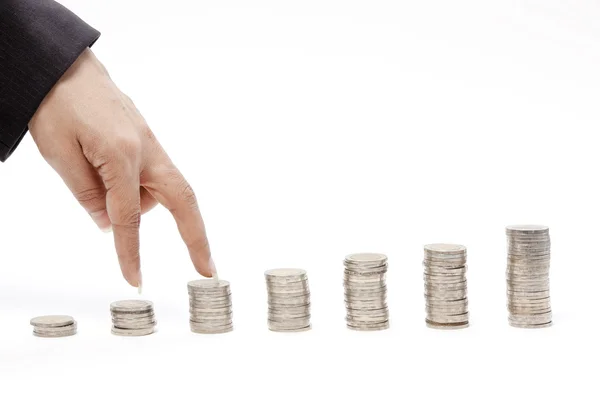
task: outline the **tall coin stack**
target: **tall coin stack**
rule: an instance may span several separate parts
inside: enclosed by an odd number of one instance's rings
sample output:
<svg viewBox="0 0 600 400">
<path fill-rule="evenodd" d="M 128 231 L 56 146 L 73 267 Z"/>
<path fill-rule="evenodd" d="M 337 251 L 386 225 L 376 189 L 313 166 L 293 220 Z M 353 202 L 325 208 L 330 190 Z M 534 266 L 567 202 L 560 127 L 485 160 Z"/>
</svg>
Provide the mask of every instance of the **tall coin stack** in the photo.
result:
<svg viewBox="0 0 600 400">
<path fill-rule="evenodd" d="M 110 307 L 112 318 L 112 327 L 111 332 L 118 336 L 144 336 L 154 333 L 156 324 L 155 316 L 152 302 L 143 300 L 124 300 L 113 302 Z"/>
<path fill-rule="evenodd" d="M 283 268 L 269 270 L 265 272 L 265 276 L 268 295 L 268 327 L 271 331 L 284 332 L 297 332 L 309 330 L 311 328 L 310 319 L 310 293 L 307 274 L 305 270 L 299 269 Z"/>
<path fill-rule="evenodd" d="M 426 323 L 427 327 L 439 329 L 458 329 L 468 327 L 469 321 L 466 272 L 467 250 L 465 246 L 449 244 L 429 244 L 424 247 L 424 275 L 426 310 Z"/>
<path fill-rule="evenodd" d="M 389 328 L 389 313 L 387 303 L 386 275 L 388 264 L 386 255 L 373 253 L 361 253 L 346 256 L 344 263 L 345 268 L 344 275 L 344 288 L 346 311 L 346 324 L 349 329 L 363 331 L 383 330 Z"/>
<path fill-rule="evenodd" d="M 507 241 L 507 272 L 506 270 L 508 307 L 509 315 L 509 324 L 514 327 L 529 328 L 539 328 L 552 326 L 552 316 L 549 287 L 550 249 L 550 243 L 549 228 L 544 226 L 528 225 L 515 225 L 506 227 Z"/>
<path fill-rule="evenodd" d="M 214 279 L 202 279 L 192 281 L 188 283 L 188 288 L 190 312 L 190 325 L 191 331 L 195 333 L 212 334 L 231 332 L 233 330 L 232 313 L 232 306 L 230 286 L 229 281 Z"/>
</svg>

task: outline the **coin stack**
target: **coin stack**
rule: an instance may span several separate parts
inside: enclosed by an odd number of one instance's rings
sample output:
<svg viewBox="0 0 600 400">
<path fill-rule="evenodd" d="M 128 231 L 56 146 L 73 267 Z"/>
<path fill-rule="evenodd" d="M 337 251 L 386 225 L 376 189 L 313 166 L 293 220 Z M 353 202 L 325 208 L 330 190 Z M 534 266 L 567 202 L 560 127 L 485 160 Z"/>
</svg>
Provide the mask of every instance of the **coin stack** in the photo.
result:
<svg viewBox="0 0 600 400">
<path fill-rule="evenodd" d="M 449 244 L 429 244 L 424 247 L 424 275 L 426 310 L 426 327 L 441 329 L 458 329 L 468 327 L 469 321 L 466 272 L 467 250 L 465 246 Z"/>
<path fill-rule="evenodd" d="M 188 288 L 190 312 L 190 325 L 191 331 L 195 333 L 212 334 L 231 332 L 233 330 L 232 315 L 232 306 L 230 286 L 229 282 L 225 280 L 211 279 L 192 280 L 188 284 Z"/>
<path fill-rule="evenodd" d="M 389 328 L 389 313 L 387 305 L 387 298 L 386 275 L 388 264 L 386 255 L 373 253 L 362 253 L 345 256 L 344 264 L 345 268 L 344 275 L 344 288 L 346 311 L 346 324 L 349 329 L 363 331 L 383 330 Z"/>
<path fill-rule="evenodd" d="M 33 333 L 35 336 L 48 338 L 53 337 L 62 337 L 75 335 L 77 331 L 77 324 L 73 318 L 74 317 L 63 315 L 51 315 L 47 316 L 42 316 L 31 319 L 30 323 L 34 328 Z"/>
<path fill-rule="evenodd" d="M 506 227 L 507 241 L 507 272 L 506 270 L 508 307 L 509 315 L 509 324 L 514 327 L 529 328 L 537 328 L 548 327 L 552 325 L 552 316 L 549 287 L 550 249 L 550 243 L 549 228 L 544 226 L 530 225 L 515 225 Z"/>
<path fill-rule="evenodd" d="M 269 270 L 265 272 L 268 296 L 268 327 L 271 331 L 284 332 L 299 332 L 311 329 L 310 318 L 310 294 L 307 274 L 305 270 L 288 268 L 282 268 Z"/>
<path fill-rule="evenodd" d="M 142 336 L 154 333 L 156 324 L 155 316 L 152 302 L 143 300 L 124 300 L 114 302 L 110 305 L 110 309 L 112 317 L 112 325 L 111 332 L 116 335 L 121 336 Z"/>
</svg>

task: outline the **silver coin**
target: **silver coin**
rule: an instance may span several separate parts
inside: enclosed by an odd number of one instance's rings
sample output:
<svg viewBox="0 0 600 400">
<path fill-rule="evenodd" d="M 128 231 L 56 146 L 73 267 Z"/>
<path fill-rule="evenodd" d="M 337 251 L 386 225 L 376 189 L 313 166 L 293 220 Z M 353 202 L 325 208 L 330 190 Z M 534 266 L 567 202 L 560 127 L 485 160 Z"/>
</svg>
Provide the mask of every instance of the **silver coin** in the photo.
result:
<svg viewBox="0 0 600 400">
<path fill-rule="evenodd" d="M 372 282 L 374 283 L 381 282 L 385 282 L 387 273 L 369 274 L 365 275 L 353 273 L 346 270 L 344 270 L 344 280 L 349 283 L 355 283 L 359 284 Z"/>
<path fill-rule="evenodd" d="M 347 310 L 346 318 L 354 318 L 358 319 L 365 318 L 378 318 L 376 319 L 385 318 L 387 320 L 389 316 L 389 310 L 385 309 L 383 310 L 379 310 L 372 312 L 363 312 L 352 310 Z"/>
<path fill-rule="evenodd" d="M 435 329 L 448 330 L 463 329 L 468 327 L 470 323 L 466 322 L 454 323 L 437 323 L 426 319 L 426 325 L 427 327 Z"/>
<path fill-rule="evenodd" d="M 344 288 L 344 293 L 350 297 L 369 297 L 382 296 L 387 293 L 387 286 L 383 286 L 378 288 L 355 288 L 349 289 L 351 288 Z"/>
<path fill-rule="evenodd" d="M 430 276 L 435 275 L 433 276 L 448 277 L 460 276 L 464 277 L 467 271 L 467 267 L 448 269 L 450 268 L 442 268 L 424 266 L 424 273 Z"/>
<path fill-rule="evenodd" d="M 453 254 L 462 254 L 466 253 L 467 249 L 465 246 L 461 245 L 454 244 L 438 243 L 430 244 L 424 246 L 424 251 L 434 253 Z"/>
<path fill-rule="evenodd" d="M 378 309 L 385 308 L 387 309 L 388 307 L 386 302 L 374 303 L 359 304 L 351 303 L 346 302 L 346 309 L 349 310 L 374 310 Z"/>
<path fill-rule="evenodd" d="M 447 315 L 427 314 L 427 320 L 431 322 L 440 324 L 443 323 L 461 323 L 468 322 L 469 318 L 469 312 L 457 315 Z"/>
<path fill-rule="evenodd" d="M 547 234 L 549 231 L 549 227 L 543 225 L 523 224 L 517 224 L 511 225 L 506 226 L 506 230 L 507 234 Z"/>
<path fill-rule="evenodd" d="M 129 318 L 122 318 L 118 316 L 114 315 L 112 316 L 112 320 L 113 322 L 126 323 L 136 323 L 154 321 L 155 319 L 154 315 L 146 317 L 147 318 L 137 318 L 133 319 Z"/>
<path fill-rule="evenodd" d="M 346 274 L 364 277 L 368 277 L 379 276 L 387 273 L 388 270 L 387 265 L 380 267 L 371 267 L 367 269 L 363 268 L 355 267 L 349 268 L 351 267 L 346 266 L 345 270 L 344 270 Z"/>
<path fill-rule="evenodd" d="M 455 306 L 468 305 L 468 300 L 466 297 L 461 299 L 443 300 L 429 298 L 425 295 L 426 304 L 429 306 Z"/>
<path fill-rule="evenodd" d="M 389 328 L 389 321 L 380 321 L 382 322 L 374 323 L 363 323 L 351 322 L 347 322 L 346 326 L 350 329 L 354 330 L 369 331 L 380 330 L 384 330 Z"/>
<path fill-rule="evenodd" d="M 220 300 L 216 300 L 212 299 L 208 300 L 202 299 L 189 299 L 189 305 L 194 307 L 198 306 L 199 307 L 203 307 L 214 308 L 230 306 L 232 305 L 232 301 L 231 297 L 227 297 Z"/>
<path fill-rule="evenodd" d="M 359 326 L 347 325 L 347 328 L 351 330 L 358 331 L 376 331 L 385 330 L 389 329 L 389 322 L 384 323 L 384 324 L 376 326 Z"/>
<path fill-rule="evenodd" d="M 448 315 L 461 314 L 468 312 L 468 305 L 454 306 L 430 306 L 426 305 L 425 309 L 426 313 L 432 313 Z"/>
<path fill-rule="evenodd" d="M 69 332 L 75 330 L 77 330 L 77 324 L 75 321 L 73 324 L 65 326 L 57 327 L 48 327 L 34 326 L 34 332 L 43 333 L 41 334 L 47 333 L 51 334 L 52 333 Z"/>
<path fill-rule="evenodd" d="M 387 263 L 388 259 L 386 255 L 379 253 L 357 253 L 351 254 L 346 256 L 344 262 L 352 264 L 373 265 L 379 265 Z"/>
<path fill-rule="evenodd" d="M 427 290 L 434 291 L 445 291 L 462 290 L 466 290 L 467 288 L 467 281 L 462 281 L 464 282 L 449 284 L 445 284 L 426 282 L 425 283 L 424 287 L 427 292 Z"/>
<path fill-rule="evenodd" d="M 522 323 L 511 321 L 509 319 L 509 325 L 512 327 L 521 328 L 534 329 L 551 327 L 552 325 L 552 321 L 546 323 L 536 324 L 532 324 Z"/>
<path fill-rule="evenodd" d="M 34 336 L 45 338 L 55 338 L 72 336 L 76 334 L 77 333 L 77 329 L 72 329 L 70 330 L 66 330 L 55 332 L 47 332 L 34 330 L 33 333 Z"/>
<path fill-rule="evenodd" d="M 351 316 L 349 315 L 345 317 L 347 324 L 355 325 L 362 324 L 375 324 L 384 322 L 389 321 L 389 315 L 379 316 Z"/>
<path fill-rule="evenodd" d="M 135 313 L 141 313 L 149 311 L 153 309 L 153 303 L 149 301 L 143 300 L 122 300 L 111 303 L 110 308 L 112 312 Z"/>
<path fill-rule="evenodd" d="M 194 291 L 207 292 L 227 290 L 230 286 L 229 282 L 225 280 L 207 279 L 199 279 L 188 282 L 188 288 Z"/>
<path fill-rule="evenodd" d="M 60 336 L 64 334 L 69 335 L 76 333 L 77 329 L 77 323 L 75 322 L 69 325 L 57 327 L 50 327 L 34 326 L 34 333 L 40 336 L 51 336 L 58 335 Z"/>
<path fill-rule="evenodd" d="M 307 272 L 303 269 L 291 268 L 278 268 L 276 269 L 272 269 L 265 271 L 265 276 L 268 280 L 285 282 L 288 281 L 296 281 L 305 280 L 307 276 Z"/>
<path fill-rule="evenodd" d="M 233 326 L 231 325 L 229 326 L 216 329 L 205 328 L 195 327 L 191 327 L 191 331 L 194 333 L 199 334 L 217 334 L 228 333 L 233 331 Z"/>
<path fill-rule="evenodd" d="M 284 320 L 298 318 L 303 318 L 307 317 L 311 315 L 311 311 L 309 310 L 305 312 L 292 314 L 279 311 L 274 311 L 270 309 L 269 308 L 268 314 L 269 318 L 276 320 Z"/>
<path fill-rule="evenodd" d="M 154 320 L 155 318 L 154 312 L 149 314 L 144 314 L 143 317 L 130 317 L 129 315 L 117 314 L 112 314 L 112 320 L 126 323 L 129 322 L 135 323 L 136 322 L 147 321 Z M 134 314 L 137 315 L 139 314 Z"/>
<path fill-rule="evenodd" d="M 460 283 L 465 281 L 465 276 L 448 276 L 430 275 L 426 273 L 423 275 L 425 283 L 433 285 L 438 284 L 451 284 Z"/>
<path fill-rule="evenodd" d="M 221 314 L 208 314 L 192 312 L 190 314 L 190 318 L 198 322 L 208 321 L 215 320 L 219 320 L 232 319 L 232 317 L 233 313 Z"/>
<path fill-rule="evenodd" d="M 289 333 L 293 333 L 309 331 L 311 330 L 311 325 L 307 325 L 309 326 L 299 328 L 285 329 L 279 329 L 271 327 L 269 327 L 269 330 L 274 332 Z"/>
<path fill-rule="evenodd" d="M 278 331 L 295 331 L 299 329 L 303 329 L 310 325 L 308 320 L 304 320 L 304 324 L 280 324 L 272 321 L 268 321 L 268 329 Z"/>
<path fill-rule="evenodd" d="M 157 325 L 156 321 L 149 321 L 151 322 L 141 323 L 129 323 L 125 324 L 119 323 L 113 323 L 112 327 L 116 328 L 123 329 L 141 329 L 152 328 L 156 326 Z"/>
<path fill-rule="evenodd" d="M 287 300 L 285 301 L 281 300 L 273 301 L 269 301 L 269 306 L 273 308 L 284 308 L 287 306 L 306 306 L 310 304 L 310 298 L 300 298 L 302 299 L 294 300 Z"/>
<path fill-rule="evenodd" d="M 214 315 L 219 315 L 232 314 L 234 310 L 230 307 L 227 308 L 217 309 L 194 308 L 190 308 L 190 314 L 203 315 L 209 316 Z"/>
<path fill-rule="evenodd" d="M 154 327 L 139 329 L 123 329 L 115 327 L 111 327 L 111 331 L 114 335 L 121 336 L 145 336 L 154 333 L 155 329 Z"/>
<path fill-rule="evenodd" d="M 453 300 L 465 298 L 467 297 L 468 289 L 454 290 L 434 290 L 426 287 L 424 291 L 427 298 L 428 297 L 434 299 L 441 299 L 446 300 L 448 299 Z"/>
<path fill-rule="evenodd" d="M 386 266 L 376 269 L 364 270 L 358 271 L 351 269 L 350 270 L 347 266 L 344 270 L 344 276 L 348 276 L 362 279 L 369 279 L 379 277 L 387 274 L 387 265 Z"/>
<path fill-rule="evenodd" d="M 30 324 L 35 327 L 61 327 L 75 324 L 75 321 L 73 317 L 66 315 L 49 315 L 45 316 L 41 316 L 30 319 Z"/>
</svg>

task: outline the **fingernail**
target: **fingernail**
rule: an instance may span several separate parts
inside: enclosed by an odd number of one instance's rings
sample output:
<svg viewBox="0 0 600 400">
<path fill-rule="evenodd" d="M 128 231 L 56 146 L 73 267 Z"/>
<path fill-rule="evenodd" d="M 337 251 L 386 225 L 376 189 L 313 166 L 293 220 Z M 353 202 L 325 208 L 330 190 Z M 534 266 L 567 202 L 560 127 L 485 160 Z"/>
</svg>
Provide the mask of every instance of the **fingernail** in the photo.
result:
<svg viewBox="0 0 600 400">
<path fill-rule="evenodd" d="M 103 232 L 107 233 L 112 231 L 112 225 L 106 210 L 101 210 L 94 212 L 90 213 L 90 216 L 101 230 Z"/>
<path fill-rule="evenodd" d="M 209 261 L 209 268 L 211 272 L 211 277 L 214 279 L 218 281 L 218 275 L 215 264 L 212 258 L 212 256 Z"/>
<path fill-rule="evenodd" d="M 140 270 L 138 278 L 138 294 L 141 295 L 142 293 L 142 275 Z"/>
</svg>

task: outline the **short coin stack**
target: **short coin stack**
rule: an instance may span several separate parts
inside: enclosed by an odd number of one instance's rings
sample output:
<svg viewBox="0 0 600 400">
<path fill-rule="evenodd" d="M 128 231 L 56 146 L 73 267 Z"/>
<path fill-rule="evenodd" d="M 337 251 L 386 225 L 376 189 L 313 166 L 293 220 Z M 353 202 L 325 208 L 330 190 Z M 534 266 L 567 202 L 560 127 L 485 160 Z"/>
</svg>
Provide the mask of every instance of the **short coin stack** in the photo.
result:
<svg viewBox="0 0 600 400">
<path fill-rule="evenodd" d="M 156 324 L 155 316 L 152 302 L 143 300 L 124 300 L 114 302 L 110 305 L 110 309 L 112 317 L 112 326 L 111 331 L 114 335 L 121 336 L 144 336 L 154 333 Z"/>
<path fill-rule="evenodd" d="M 467 250 L 465 246 L 449 244 L 429 244 L 424 247 L 424 275 L 426 310 L 426 325 L 431 328 L 442 329 L 458 329 L 468 327 L 469 321 L 466 272 Z"/>
<path fill-rule="evenodd" d="M 305 270 L 289 268 L 267 270 L 265 274 L 268 296 L 268 327 L 271 331 L 284 332 L 297 332 L 309 330 L 311 328 L 310 319 L 310 293 L 307 274 Z"/>
<path fill-rule="evenodd" d="M 62 337 L 75 335 L 77 331 L 77 324 L 73 318 L 74 317 L 63 315 L 51 315 L 47 316 L 42 316 L 31 319 L 30 323 L 34 328 L 33 334 L 36 336 L 49 338 L 52 337 Z"/>
<path fill-rule="evenodd" d="M 201 279 L 188 282 L 190 321 L 191 332 L 203 334 L 214 334 L 231 332 L 233 330 L 232 313 L 232 304 L 230 286 L 229 282 L 225 280 L 211 279 Z"/>
<path fill-rule="evenodd" d="M 509 324 L 514 327 L 529 328 L 539 328 L 552 326 L 552 316 L 549 287 L 550 249 L 550 243 L 549 228 L 544 226 L 530 225 L 515 225 L 506 227 L 507 241 L 507 268 L 506 272 L 509 319 Z"/>
<path fill-rule="evenodd" d="M 383 330 L 389 328 L 389 313 L 387 303 L 387 296 L 386 275 L 388 264 L 386 255 L 373 253 L 362 253 L 345 256 L 344 264 L 345 268 L 344 275 L 344 288 L 346 311 L 346 322 L 348 329 L 366 331 Z"/>
</svg>

